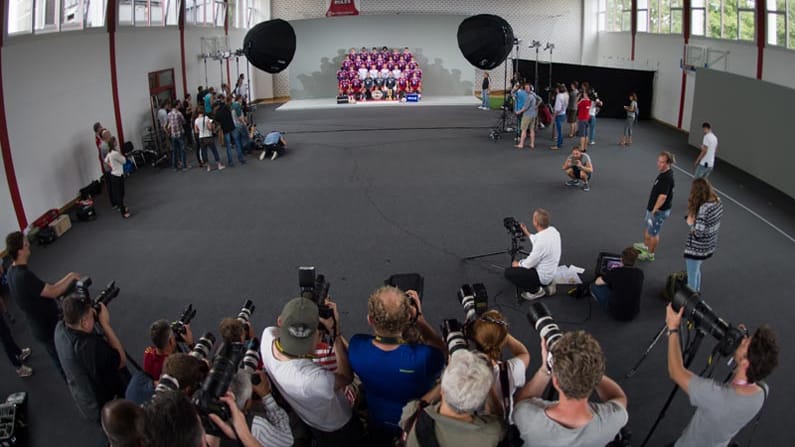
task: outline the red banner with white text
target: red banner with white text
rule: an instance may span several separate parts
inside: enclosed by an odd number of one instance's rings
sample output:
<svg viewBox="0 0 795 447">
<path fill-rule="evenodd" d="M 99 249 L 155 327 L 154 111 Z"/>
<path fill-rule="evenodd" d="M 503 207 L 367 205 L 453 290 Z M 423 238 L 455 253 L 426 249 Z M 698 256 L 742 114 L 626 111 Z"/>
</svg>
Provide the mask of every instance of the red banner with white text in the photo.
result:
<svg viewBox="0 0 795 447">
<path fill-rule="evenodd" d="M 326 17 L 343 16 L 352 16 L 359 15 L 359 0 L 327 0 L 329 4 L 328 9 L 326 13 Z"/>
</svg>

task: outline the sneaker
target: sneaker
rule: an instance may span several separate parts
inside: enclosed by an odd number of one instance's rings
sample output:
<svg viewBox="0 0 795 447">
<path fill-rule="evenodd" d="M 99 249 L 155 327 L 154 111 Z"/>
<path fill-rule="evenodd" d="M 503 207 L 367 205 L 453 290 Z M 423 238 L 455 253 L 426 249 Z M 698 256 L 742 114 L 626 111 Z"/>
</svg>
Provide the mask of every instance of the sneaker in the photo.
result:
<svg viewBox="0 0 795 447">
<path fill-rule="evenodd" d="M 580 183 L 580 181 L 576 179 L 571 179 L 565 182 L 565 186 L 578 186 Z"/>
<path fill-rule="evenodd" d="M 642 242 L 638 242 L 633 244 L 633 248 L 641 252 L 646 252 L 648 251 L 648 247 Z"/>
<path fill-rule="evenodd" d="M 208 163 L 206 166 L 206 172 L 211 172 L 211 167 Z"/>
<path fill-rule="evenodd" d="M 557 150 L 561 149 L 557 146 L 554 146 L 550 147 L 550 150 Z"/>
<path fill-rule="evenodd" d="M 655 255 L 654 253 L 650 253 L 647 251 L 643 251 L 645 252 L 641 252 L 638 256 L 637 259 L 641 261 L 653 262 L 655 259 Z"/>
<path fill-rule="evenodd" d="M 21 351 L 20 355 L 17 357 L 20 362 L 24 362 L 30 356 L 32 352 L 30 348 L 23 348 Z"/>
<path fill-rule="evenodd" d="M 260 155 L 259 156 L 259 160 L 264 160 L 264 159 L 266 156 L 266 151 L 262 151 Z"/>
<path fill-rule="evenodd" d="M 595 141 L 590 141 L 589 145 L 590 144 L 591 145 L 595 145 Z"/>
<path fill-rule="evenodd" d="M 219 171 L 222 170 L 224 170 L 226 168 L 223 164 L 219 163 L 218 164 L 217 166 Z"/>
<path fill-rule="evenodd" d="M 525 291 L 527 292 L 522 292 L 520 296 L 524 299 L 530 301 L 543 297 L 547 294 L 543 287 L 539 287 L 538 291 L 537 292 L 533 292 Z"/>
<path fill-rule="evenodd" d="M 278 156 L 278 152 L 274 151 L 271 157 L 271 160 L 275 160 Z"/>
<path fill-rule="evenodd" d="M 555 281 L 550 284 L 542 287 L 547 296 L 551 296 L 555 295 L 557 291 Z"/>
<path fill-rule="evenodd" d="M 23 365 L 16 369 L 17 376 L 22 378 L 32 376 L 33 374 L 33 370 L 29 366 Z"/>
<path fill-rule="evenodd" d="M 590 191 L 589 183 L 587 181 L 583 186 L 582 190 L 586 192 Z"/>
</svg>

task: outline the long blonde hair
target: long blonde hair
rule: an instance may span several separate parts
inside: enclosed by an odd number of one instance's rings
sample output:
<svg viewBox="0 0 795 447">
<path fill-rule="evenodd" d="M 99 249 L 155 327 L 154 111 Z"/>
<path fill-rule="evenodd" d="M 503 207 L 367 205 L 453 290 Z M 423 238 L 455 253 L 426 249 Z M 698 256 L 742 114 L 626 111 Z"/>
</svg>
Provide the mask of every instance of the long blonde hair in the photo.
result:
<svg viewBox="0 0 795 447">
<path fill-rule="evenodd" d="M 714 202 L 720 200 L 709 182 L 703 178 L 698 178 L 693 181 L 690 193 L 688 199 L 688 214 L 692 216 L 697 215 L 699 209 L 705 202 Z"/>
<path fill-rule="evenodd" d="M 496 362 L 500 360 L 502 350 L 506 342 L 508 334 L 508 325 L 501 313 L 495 310 L 489 310 L 476 320 L 472 322 L 469 336 L 475 343 L 480 351 L 488 356 L 490 360 Z"/>
</svg>

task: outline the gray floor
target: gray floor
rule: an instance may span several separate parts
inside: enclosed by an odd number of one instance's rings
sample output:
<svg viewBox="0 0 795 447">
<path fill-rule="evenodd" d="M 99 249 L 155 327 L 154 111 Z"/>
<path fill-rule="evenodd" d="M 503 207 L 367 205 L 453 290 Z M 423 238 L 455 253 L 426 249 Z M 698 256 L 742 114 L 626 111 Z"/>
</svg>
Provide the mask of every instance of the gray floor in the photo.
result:
<svg viewBox="0 0 795 447">
<path fill-rule="evenodd" d="M 131 177 L 126 186 L 133 219 L 123 220 L 109 209 L 105 195 L 99 198 L 99 220 L 77 224 L 60 240 L 46 248 L 34 247 L 31 267 L 43 278 L 52 282 L 71 269 L 92 276 L 96 288 L 115 279 L 123 292 L 110 306 L 112 323 L 128 351 L 140 358 L 147 341 L 148 324 L 159 318 L 174 319 L 189 302 L 198 309 L 193 332 L 215 331 L 221 317 L 235 315 L 246 298 L 254 298 L 257 308 L 253 318 L 258 331 L 273 323 L 283 303 L 298 293 L 296 266 L 311 264 L 332 281 L 331 293 L 340 304 L 346 334 L 365 331 L 366 296 L 392 273 L 420 271 L 426 278 L 424 311 L 435 325 L 445 318 L 463 317 L 455 295 L 462 282 L 485 282 L 493 306 L 502 310 L 512 324 L 511 332 L 527 344 L 533 356 L 531 371 L 538 367 L 538 337 L 526 322 L 527 304 L 518 304 L 496 265 L 506 265 L 508 256 L 497 256 L 481 262 L 461 262 L 468 255 L 508 248 L 510 241 L 501 220 L 508 215 L 528 222 L 533 207 L 547 207 L 563 239 L 563 262 L 592 270 L 599 251 L 618 251 L 641 238 L 644 207 L 654 178 L 656 153 L 664 149 L 676 152 L 681 167 L 690 172 L 695 155 L 684 135 L 647 121 L 638 125 L 633 146 L 626 150 L 616 145 L 622 122 L 599 119 L 596 145 L 589 148 L 596 169 L 590 193 L 565 187 L 561 167 L 566 153 L 549 151 L 549 131 L 542 132 L 535 151 L 513 149 L 510 137 L 494 144 L 486 136 L 499 115 L 469 107 L 439 107 L 354 110 L 274 112 L 270 106 L 256 112 L 261 130 L 279 129 L 288 132 L 289 154 L 274 161 L 250 159 L 249 164 L 210 174 L 197 169 L 184 173 L 149 168 Z M 656 262 L 642 265 L 647 277 L 640 316 L 633 323 L 614 323 L 587 300 L 573 300 L 561 286 L 556 297 L 543 299 L 566 330 L 586 329 L 600 340 L 608 358 L 608 372 L 627 390 L 635 446 L 641 444 L 672 386 L 666 374 L 664 342 L 654 349 L 633 379 L 622 379 L 663 324 L 664 306 L 657 296 L 668 272 L 684 269 L 682 250 L 687 228 L 683 221 L 690 178 L 677 169 L 674 211 L 664 228 Z M 785 347 L 795 334 L 792 323 L 793 241 L 726 197 L 719 251 L 703 267 L 704 299 L 726 320 L 752 326 L 771 323 Z M 94 429 L 80 419 L 67 392 L 41 348 L 33 343 L 35 376 L 19 380 L 8 365 L 0 368 L 0 396 L 20 389 L 29 392 L 32 446 L 91 445 Z M 723 163 L 710 179 L 720 189 L 789 235 L 795 234 L 795 203 L 790 199 Z M 756 445 L 789 445 L 787 396 L 793 396 L 795 365 L 785 348 L 780 367 L 770 379 L 772 392 L 754 441 Z M 675 439 L 693 412 L 680 392 L 650 445 L 661 445 Z M 23 317 L 13 327 L 21 346 L 32 342 Z M 693 368 L 700 370 L 714 342 L 707 339 Z"/>
</svg>

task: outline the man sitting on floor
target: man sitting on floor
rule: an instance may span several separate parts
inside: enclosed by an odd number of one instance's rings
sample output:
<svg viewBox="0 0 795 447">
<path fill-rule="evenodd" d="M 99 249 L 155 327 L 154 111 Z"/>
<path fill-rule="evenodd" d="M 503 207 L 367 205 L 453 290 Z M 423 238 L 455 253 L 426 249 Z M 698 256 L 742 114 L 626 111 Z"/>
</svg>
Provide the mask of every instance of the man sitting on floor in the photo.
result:
<svg viewBox="0 0 795 447">
<path fill-rule="evenodd" d="M 554 279 L 561 255 L 561 236 L 555 227 L 550 226 L 550 215 L 547 210 L 539 208 L 533 212 L 532 221 L 536 233 L 531 235 L 525 224 L 521 223 L 521 229 L 531 242 L 532 250 L 528 256 L 520 261 L 513 261 L 511 267 L 505 269 L 504 277 L 517 287 L 526 290 L 520 296 L 527 300 L 532 300 L 557 293 Z"/>
<path fill-rule="evenodd" d="M 639 252 L 632 247 L 624 249 L 621 256 L 622 266 L 607 271 L 602 275 L 597 277 L 595 281 L 590 287 L 591 294 L 607 313 L 617 320 L 622 321 L 629 321 L 635 318 L 639 312 L 640 301 L 644 278 L 643 271 L 634 267 Z"/>
</svg>

